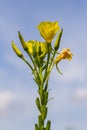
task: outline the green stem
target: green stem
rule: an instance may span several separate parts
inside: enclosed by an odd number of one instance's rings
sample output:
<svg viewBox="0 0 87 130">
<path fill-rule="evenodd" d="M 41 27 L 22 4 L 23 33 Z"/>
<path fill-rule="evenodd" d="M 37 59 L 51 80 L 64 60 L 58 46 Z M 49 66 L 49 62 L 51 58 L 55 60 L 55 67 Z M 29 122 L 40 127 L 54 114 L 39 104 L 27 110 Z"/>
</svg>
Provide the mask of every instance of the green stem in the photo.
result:
<svg viewBox="0 0 87 130">
<path fill-rule="evenodd" d="M 48 61 L 46 70 L 45 71 L 44 77 L 45 89 L 46 90 L 48 86 L 49 77 L 52 69 L 54 65 L 53 62 L 56 52 L 55 50 L 54 52 L 51 58 L 50 58 L 50 54 L 48 54 L 48 58 L 47 61 Z M 49 66 L 48 68 L 48 64 L 49 62 Z M 50 60 L 50 63 L 49 61 Z"/>
<path fill-rule="evenodd" d="M 48 46 L 48 51 L 47 60 L 46 67 L 44 75 L 44 79 L 43 80 L 45 84 L 46 77 L 47 78 L 49 66 L 50 56 L 51 52 L 50 51 L 50 46 Z"/>
<path fill-rule="evenodd" d="M 51 61 L 49 67 L 50 68 L 53 62 L 56 52 L 55 50 L 52 57 L 51 56 Z"/>
<path fill-rule="evenodd" d="M 48 121 L 47 122 L 45 127 L 45 120 L 47 116 L 48 110 L 47 105 L 48 101 L 48 97 L 49 93 L 47 89 L 44 89 L 44 85 L 43 80 L 44 82 L 43 78 L 43 74 L 42 67 L 39 68 L 39 73 L 40 79 L 40 81 L 41 79 L 40 84 L 37 84 L 39 89 L 38 91 L 39 95 L 40 96 L 36 98 L 36 104 L 38 109 L 40 113 L 38 117 L 38 122 L 39 123 L 35 124 L 35 130 L 50 130 L 50 123 L 52 122 Z M 47 86 L 48 88 L 48 84 L 47 82 Z"/>
<path fill-rule="evenodd" d="M 37 83 L 38 81 L 36 80 L 40 79 L 39 74 L 36 63 L 35 64 L 34 60 L 31 55 L 27 52 L 29 57 L 31 60 L 33 64 L 34 68 L 33 74 L 34 74 L 36 81 Z"/>
</svg>

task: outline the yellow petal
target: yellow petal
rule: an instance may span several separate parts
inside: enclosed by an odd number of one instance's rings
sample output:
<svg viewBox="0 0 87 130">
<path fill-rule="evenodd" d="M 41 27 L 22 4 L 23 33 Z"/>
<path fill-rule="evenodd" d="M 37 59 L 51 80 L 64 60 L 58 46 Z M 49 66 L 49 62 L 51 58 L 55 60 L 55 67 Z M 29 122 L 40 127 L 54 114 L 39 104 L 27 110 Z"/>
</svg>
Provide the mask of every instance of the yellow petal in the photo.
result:
<svg viewBox="0 0 87 130">
<path fill-rule="evenodd" d="M 40 32 L 40 34 L 44 39 L 47 43 L 51 43 L 52 41 L 52 40 L 56 34 L 57 32 L 60 28 L 58 24 L 58 22 L 55 22 L 48 21 L 44 22 L 41 22 L 37 27 Z"/>
</svg>

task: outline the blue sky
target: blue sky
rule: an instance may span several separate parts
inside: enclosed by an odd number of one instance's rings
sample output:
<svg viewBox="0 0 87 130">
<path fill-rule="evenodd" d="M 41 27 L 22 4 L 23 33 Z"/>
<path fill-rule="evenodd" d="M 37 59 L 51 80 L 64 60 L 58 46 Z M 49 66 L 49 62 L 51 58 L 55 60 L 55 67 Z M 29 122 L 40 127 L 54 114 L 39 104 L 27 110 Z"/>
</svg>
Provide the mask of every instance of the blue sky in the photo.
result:
<svg viewBox="0 0 87 130">
<path fill-rule="evenodd" d="M 32 79 L 31 73 L 27 66 L 16 56 L 11 47 L 11 41 L 14 40 L 18 47 L 22 50 L 21 45 L 19 41 L 17 33 L 19 29 L 22 33 L 26 41 L 31 39 L 40 40 L 44 40 L 40 36 L 38 31 L 36 27 L 40 22 L 45 20 L 58 21 L 60 26 L 63 27 L 64 30 L 61 42 L 60 49 L 67 47 L 69 47 L 73 53 L 73 58 L 71 62 L 65 61 L 61 62 L 59 66 L 64 75 L 62 76 L 57 73 L 55 67 L 53 70 L 50 78 L 49 87 L 51 89 L 50 93 L 50 97 L 55 98 L 49 102 L 49 108 L 48 119 L 52 120 L 51 130 L 65 130 L 69 127 L 74 129 L 72 130 L 87 130 L 87 62 L 86 58 L 87 52 L 87 25 L 86 27 L 87 21 L 87 1 L 85 0 L 42 0 L 44 1 L 38 0 L 14 0 L 16 1 L 10 0 L 0 0 L 0 129 L 3 130 L 34 130 L 34 125 L 37 121 L 38 112 L 34 102 L 37 95 L 37 88 L 35 84 Z"/>
</svg>

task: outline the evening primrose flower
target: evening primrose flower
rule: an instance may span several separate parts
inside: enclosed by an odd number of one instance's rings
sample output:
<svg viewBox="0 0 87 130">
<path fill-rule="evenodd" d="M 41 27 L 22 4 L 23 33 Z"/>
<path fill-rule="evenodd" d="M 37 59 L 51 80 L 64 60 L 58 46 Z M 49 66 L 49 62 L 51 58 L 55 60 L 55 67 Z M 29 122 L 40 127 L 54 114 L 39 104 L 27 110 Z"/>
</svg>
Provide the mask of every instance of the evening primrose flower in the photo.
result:
<svg viewBox="0 0 87 130">
<path fill-rule="evenodd" d="M 70 50 L 69 48 L 64 48 L 55 60 L 54 59 L 54 64 L 56 64 L 63 59 L 66 59 L 71 60 L 73 55 Z"/>
<path fill-rule="evenodd" d="M 25 42 L 27 50 L 28 53 L 32 55 L 33 53 L 33 44 L 36 42 L 33 40 L 29 40 L 31 41 Z"/>
<path fill-rule="evenodd" d="M 42 57 L 46 54 L 47 50 L 47 44 L 44 42 L 37 41 L 33 40 L 29 40 L 31 41 L 25 42 L 27 50 L 28 53 L 33 56 L 41 56 Z"/>
<path fill-rule="evenodd" d="M 45 22 L 41 22 L 37 27 L 40 32 L 40 34 L 44 39 L 47 43 L 51 43 L 52 41 L 52 40 L 60 28 L 60 25 L 59 27 L 58 22 L 54 21 L 56 22 L 47 21 Z"/>
</svg>

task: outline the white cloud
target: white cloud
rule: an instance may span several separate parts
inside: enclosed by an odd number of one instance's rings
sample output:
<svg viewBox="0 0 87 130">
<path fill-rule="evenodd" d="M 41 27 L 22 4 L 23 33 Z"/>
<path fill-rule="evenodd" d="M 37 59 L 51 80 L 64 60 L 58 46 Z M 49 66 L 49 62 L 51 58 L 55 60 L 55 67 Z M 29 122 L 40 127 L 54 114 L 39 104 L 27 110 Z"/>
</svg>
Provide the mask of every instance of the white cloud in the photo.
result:
<svg viewBox="0 0 87 130">
<path fill-rule="evenodd" d="M 74 98 L 77 100 L 82 101 L 80 100 L 84 101 L 82 100 L 87 100 L 87 88 L 81 88 L 77 89 L 74 93 Z"/>
<path fill-rule="evenodd" d="M 3 91 L 5 92 L 0 92 L 0 116 L 3 116 L 1 115 L 6 114 L 6 110 L 9 105 L 9 103 L 10 105 L 13 99 L 13 94 L 12 93 L 8 91 Z"/>
<path fill-rule="evenodd" d="M 69 81 L 69 80 L 73 81 L 71 80 L 75 81 L 78 80 L 76 81 L 80 80 L 81 81 L 85 79 L 85 76 L 86 72 L 85 74 L 86 70 L 85 71 L 86 64 L 85 66 L 81 64 L 77 63 L 75 63 L 70 66 L 68 67 L 70 68 L 67 68 L 64 74 L 64 79 Z M 82 67 L 83 66 L 85 67 Z"/>
<path fill-rule="evenodd" d="M 36 112 L 35 109 L 36 109 L 34 99 L 33 100 L 34 96 L 33 98 L 34 95 L 31 93 L 33 91 L 31 90 L 32 91 L 29 93 L 23 91 L 19 92 L 3 91 L 0 92 L 0 118 L 3 119 L 1 118 L 5 118 L 12 117 L 10 118 L 16 117 L 14 118 L 19 118 L 26 117 L 24 118 L 30 117 L 30 118 L 34 116 Z"/>
</svg>

